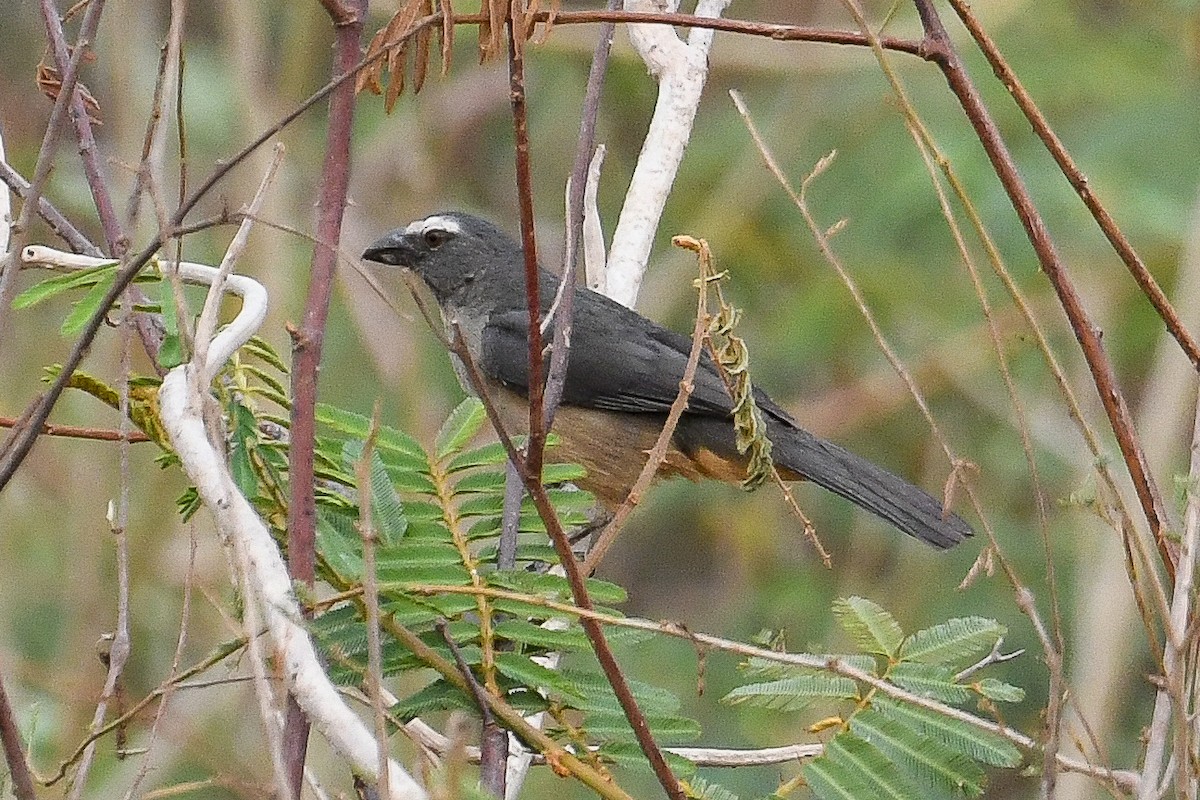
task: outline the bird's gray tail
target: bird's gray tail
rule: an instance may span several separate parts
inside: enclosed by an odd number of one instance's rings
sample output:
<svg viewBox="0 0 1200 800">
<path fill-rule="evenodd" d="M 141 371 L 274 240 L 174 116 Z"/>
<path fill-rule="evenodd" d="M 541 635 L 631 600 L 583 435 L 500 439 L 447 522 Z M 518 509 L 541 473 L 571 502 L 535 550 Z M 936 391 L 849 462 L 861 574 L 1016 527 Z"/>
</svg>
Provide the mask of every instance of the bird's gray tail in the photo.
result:
<svg viewBox="0 0 1200 800">
<path fill-rule="evenodd" d="M 903 532 L 940 549 L 952 547 L 974 534 L 970 525 L 958 515 L 943 509 L 942 502 L 927 492 L 879 466 L 837 445 L 822 439 L 800 428 L 784 424 L 769 424 L 769 435 L 773 443 L 773 459 L 781 472 L 792 472 L 844 498 L 890 523 Z"/>
</svg>

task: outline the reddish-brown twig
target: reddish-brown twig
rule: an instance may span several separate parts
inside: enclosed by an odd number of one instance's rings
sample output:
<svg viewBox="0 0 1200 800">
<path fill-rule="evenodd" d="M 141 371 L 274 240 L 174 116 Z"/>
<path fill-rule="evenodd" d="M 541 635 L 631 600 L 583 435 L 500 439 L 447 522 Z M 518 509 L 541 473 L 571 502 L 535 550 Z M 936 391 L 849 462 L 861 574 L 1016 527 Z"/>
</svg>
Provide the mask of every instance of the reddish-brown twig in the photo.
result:
<svg viewBox="0 0 1200 800">
<path fill-rule="evenodd" d="M 317 379 L 334 279 L 350 172 L 350 147 L 355 99 L 354 86 L 347 78 L 357 72 L 366 0 L 344 0 L 340 3 L 325 2 L 335 28 L 335 49 L 332 72 L 336 88 L 331 92 L 325 156 L 319 190 L 316 233 L 305 312 L 300 327 L 291 331 L 293 342 L 292 399 L 289 457 L 288 564 L 292 578 L 312 585 L 315 575 L 315 544 L 316 512 L 313 488 Z M 288 699 L 283 748 L 294 798 L 300 797 L 309 727 L 293 696 Z"/>
<path fill-rule="evenodd" d="M 150 437 L 139 431 L 131 431 L 127 433 L 117 430 L 93 428 L 89 427 L 46 423 L 41 426 L 42 432 L 47 435 L 88 440 L 109 441 L 127 441 L 134 443 L 153 441 Z M 0 427 L 11 428 L 19 424 L 20 420 L 9 417 L 0 417 Z"/>
<path fill-rule="evenodd" d="M 1051 127 L 1042 112 L 964 0 L 950 0 L 951 5 L 987 59 L 997 77 L 1009 92 L 1071 185 L 1079 195 L 1115 251 L 1127 267 L 1132 276 L 1194 367 L 1200 371 L 1200 345 L 1187 329 L 1146 265 L 1092 189 L 1088 180 Z"/>
<path fill-rule="evenodd" d="M 451 352 L 461 360 L 470 384 L 483 403 L 489 418 L 511 461 L 516 465 L 541 519 L 545 525 L 572 590 L 572 600 L 582 609 L 593 610 L 594 606 L 586 586 L 584 574 L 574 556 L 569 539 L 558 517 L 538 474 L 530 471 L 528 464 L 505 429 L 498 412 L 487 391 L 487 387 L 457 325 L 452 325 Z M 588 637 L 601 668 L 626 716 L 642 750 L 667 794 L 674 800 L 684 800 L 684 796 L 651 734 L 645 716 L 640 709 L 599 623 L 584 617 L 580 623 Z"/>
<path fill-rule="evenodd" d="M 1016 164 L 997 127 L 970 78 L 933 4 L 927 0 L 914 0 L 926 35 L 925 53 L 942 71 L 952 91 L 961 104 L 1012 204 L 1069 320 L 1087 364 L 1129 473 L 1144 514 L 1157 543 L 1162 560 L 1170 578 L 1174 578 L 1175 547 L 1168 538 L 1169 523 L 1162 499 L 1145 459 L 1130 413 L 1102 339 L 1102 331 L 1089 315 L 1068 275 L 1055 245 L 1019 174 Z"/>
</svg>

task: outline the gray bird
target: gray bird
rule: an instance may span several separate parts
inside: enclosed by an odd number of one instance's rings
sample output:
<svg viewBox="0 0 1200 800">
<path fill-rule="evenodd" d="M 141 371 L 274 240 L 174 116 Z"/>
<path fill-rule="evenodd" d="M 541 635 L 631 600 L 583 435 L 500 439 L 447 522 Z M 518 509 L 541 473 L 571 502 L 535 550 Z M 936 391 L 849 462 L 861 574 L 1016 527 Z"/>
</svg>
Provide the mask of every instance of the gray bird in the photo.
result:
<svg viewBox="0 0 1200 800">
<path fill-rule="evenodd" d="M 661 430 L 684 373 L 691 341 L 600 294 L 579 286 L 575 291 L 569 359 L 562 402 L 553 428 L 562 441 L 556 455 L 582 465 L 588 473 L 579 483 L 611 511 L 626 498 Z M 467 347 L 509 432 L 528 429 L 528 321 L 522 247 L 493 224 L 468 214 L 443 211 L 385 234 L 362 254 L 365 260 L 412 270 L 428 286 L 446 318 L 461 327 Z M 764 418 L 775 464 L 786 480 L 808 479 L 891 523 L 898 529 L 937 548 L 949 548 L 973 534 L 971 527 L 932 495 L 867 460 L 804 430 L 761 390 L 754 395 Z M 695 480 L 708 477 L 736 484 L 746 478 L 746 459 L 736 451 L 731 400 L 714 363 L 706 355 L 699 364 L 690 401 L 676 428 L 659 476 L 679 475 Z M 543 314 L 548 311 L 560 283 L 558 278 L 542 268 L 538 277 Z M 465 388 L 472 391 L 461 364 L 455 364 Z"/>
</svg>

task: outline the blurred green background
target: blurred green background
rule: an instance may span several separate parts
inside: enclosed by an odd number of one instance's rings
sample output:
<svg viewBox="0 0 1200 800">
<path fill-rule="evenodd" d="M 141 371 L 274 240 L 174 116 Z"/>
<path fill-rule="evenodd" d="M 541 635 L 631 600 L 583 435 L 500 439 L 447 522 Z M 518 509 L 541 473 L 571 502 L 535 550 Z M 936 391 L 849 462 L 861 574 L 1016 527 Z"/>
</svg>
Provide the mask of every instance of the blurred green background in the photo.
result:
<svg viewBox="0 0 1200 800">
<path fill-rule="evenodd" d="M 676 232 L 705 237 L 731 278 L 728 293 L 740 307 L 755 381 L 809 428 L 873 458 L 937 493 L 950 470 L 927 425 L 791 203 L 764 167 L 726 92 L 738 89 L 795 186 L 832 149 L 838 158 L 810 191 L 810 205 L 824 225 L 849 221 L 834 242 L 890 342 L 919 382 L 953 451 L 979 466 L 972 479 L 993 530 L 1048 619 L 1053 615 L 1033 483 L 976 296 L 938 208 L 930 182 L 874 58 L 864 49 L 720 36 L 713 51 L 711 76 L 638 305 L 643 313 L 685 331 L 694 308 L 692 259 L 668 245 Z M 600 573 L 631 592 L 626 612 L 743 640 L 764 629 L 784 630 L 789 646 L 827 651 L 845 646 L 828 611 L 832 598 L 858 593 L 890 609 L 910 631 L 955 615 L 985 614 L 1010 626 L 1006 647 L 1029 649 L 996 673 L 1029 693 L 1007 720 L 1038 736 L 1047 678 L 1036 639 L 1004 578 L 986 576 L 958 589 L 985 541 L 936 554 L 814 488 L 797 492 L 834 559 L 825 570 L 775 491 L 670 483 L 650 494 Z M 999 0 L 978 5 L 977 12 L 1193 331 L 1200 330 L 1197 168 L 1200 158 L 1196 3 Z M 381 232 L 442 208 L 466 209 L 518 229 L 506 67 L 477 61 L 474 29 L 461 28 L 452 69 L 385 116 L 380 99 L 365 95 L 358 106 L 351 194 L 321 379 L 321 399 L 366 414 L 380 397 L 385 420 L 426 439 L 462 396 L 447 362 L 396 276 L 380 275 L 404 313 L 398 316 L 374 296 L 354 267 L 357 254 Z M 119 488 L 118 450 L 106 444 L 45 438 L 0 500 L 0 670 L 45 772 L 81 739 L 104 678 L 95 643 L 115 620 L 114 555 L 104 510 Z M 1138 732 L 1149 720 L 1153 663 L 1135 613 L 1116 535 L 1068 497 L 1093 493 L 1092 463 L 1030 338 L 990 271 L 985 278 L 1030 424 L 1047 507 L 1071 694 L 1114 766 L 1137 768 Z M 1196 379 L 1102 237 L 947 10 L 947 23 L 958 40 L 1114 358 L 1159 485 L 1178 511 L 1176 477 L 1186 473 Z M 219 1 L 191 7 L 185 37 L 184 112 L 191 184 L 327 81 L 332 34 L 318 3 Z M 138 445 L 130 461 L 134 649 L 125 690 L 132 701 L 156 686 L 169 671 L 193 544 L 196 582 L 183 665 L 236 634 L 225 614 L 231 595 L 222 551 L 203 514 L 186 526 L 172 513 L 181 478 L 156 466 L 151 445 Z M 910 56 L 893 55 L 892 62 L 986 220 L 1099 430 L 1107 429 L 1064 318 L 991 169 L 937 69 Z M 152 752 L 148 789 L 201 779 L 200 797 L 254 797 L 271 776 L 249 687 L 221 685 L 178 692 Z M 101 106 L 100 144 L 118 208 L 132 187 L 169 5 L 110 1 L 84 79 Z M 560 26 L 528 53 L 530 120 L 540 250 L 548 267 L 560 260 L 564 182 L 572 159 L 595 27 Z M 325 126 L 322 104 L 281 133 L 289 152 L 263 216 L 285 229 L 257 228 L 240 268 L 268 285 L 274 308 L 263 335 L 286 351 L 284 324 L 302 313 Z M 715 701 L 735 684 L 735 662 L 720 655 L 705 660 L 699 697 L 697 656 L 687 645 L 662 642 L 619 654 L 631 674 L 677 690 L 713 745 L 749 747 L 812 740 L 804 728 L 820 715 L 726 709 Z M 33 0 L 0 0 L 0 122 L 10 163 L 30 175 L 51 105 L 33 83 L 45 39 Z M 619 30 L 597 134 L 608 149 L 600 190 L 600 212 L 611 233 L 653 106 L 657 89 Z M 72 343 L 56 333 L 69 302 L 61 300 L 9 315 L 0 336 L 0 416 L 16 417 L 39 390 L 43 366 L 63 360 Z M 728 14 L 744 19 L 853 27 L 841 4 L 738 0 Z M 47 196 L 101 241 L 72 144 L 63 143 Z M 248 202 L 269 155 L 265 148 L 219 186 L 196 216 Z M 795 771 L 787 767 L 704 773 L 746 796 L 762 796 Z M 124 792 L 142 759 L 117 760 L 105 742 L 89 794 Z M 67 394 L 52 419 L 115 428 L 115 415 L 88 398 Z M 109 380 L 118 376 L 119 337 L 102 333 L 84 368 Z M 216 263 L 232 231 L 190 236 L 184 256 Z M 534 773 L 525 797 L 588 796 L 547 773 Z M 1031 797 L 1035 780 L 997 774 L 987 797 Z M 916 13 L 901 3 L 887 32 L 915 36 Z M 1087 782 L 1065 777 L 1060 798 L 1104 795 Z M 375 1 L 369 29 L 382 25 L 394 6 Z M 1088 738 L 1072 710 L 1064 742 Z M 653 797 L 652 783 L 631 776 L 628 786 Z M 884 19 L 890 4 L 871 3 L 872 20 Z M 313 764 L 329 756 L 314 736 Z"/>
</svg>

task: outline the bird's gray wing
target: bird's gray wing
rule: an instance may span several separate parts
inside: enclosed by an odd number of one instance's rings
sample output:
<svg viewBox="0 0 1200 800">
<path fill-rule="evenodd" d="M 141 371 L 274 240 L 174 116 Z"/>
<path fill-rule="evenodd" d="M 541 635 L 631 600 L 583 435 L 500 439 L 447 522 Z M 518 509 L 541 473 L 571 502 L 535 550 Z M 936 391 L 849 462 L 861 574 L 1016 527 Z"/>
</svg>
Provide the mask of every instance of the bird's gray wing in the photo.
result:
<svg viewBox="0 0 1200 800">
<path fill-rule="evenodd" d="M 620 412 L 666 414 L 678 394 L 691 344 L 690 339 L 662 327 L 623 306 L 586 289 L 576 293 L 569 362 L 563 398 L 565 404 Z M 528 317 L 524 310 L 494 312 L 483 332 L 480 369 L 486 375 L 524 394 L 528 389 Z M 733 405 L 711 359 L 705 353 L 696 372 L 688 413 L 727 417 Z"/>
</svg>

